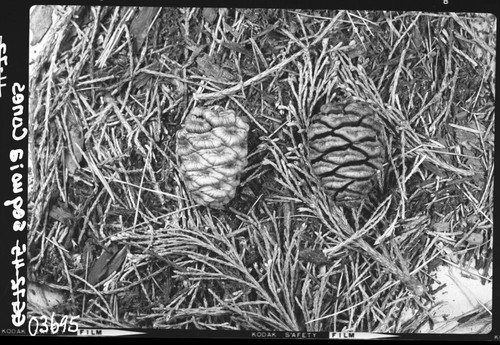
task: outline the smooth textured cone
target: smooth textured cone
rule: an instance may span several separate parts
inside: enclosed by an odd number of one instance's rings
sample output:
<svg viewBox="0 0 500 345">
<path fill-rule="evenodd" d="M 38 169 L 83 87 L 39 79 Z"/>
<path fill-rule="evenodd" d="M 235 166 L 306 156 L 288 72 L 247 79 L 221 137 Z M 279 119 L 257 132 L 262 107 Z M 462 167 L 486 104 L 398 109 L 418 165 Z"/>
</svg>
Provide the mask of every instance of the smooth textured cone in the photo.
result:
<svg viewBox="0 0 500 345">
<path fill-rule="evenodd" d="M 310 154 L 309 158 L 314 172 L 327 192 L 339 205 L 357 206 L 369 193 L 373 189 L 374 176 L 382 167 L 385 155 L 381 137 L 381 126 L 376 120 L 372 110 L 365 103 L 348 100 L 340 103 L 329 103 L 322 106 L 319 113 L 313 116 L 311 123 L 308 129 L 308 137 L 310 149 Z"/>
<path fill-rule="evenodd" d="M 219 106 L 215 106 L 207 108 L 195 107 L 187 117 L 182 129 L 177 132 L 177 153 L 186 188 L 190 193 L 194 201 L 202 205 L 220 209 L 235 197 L 236 189 L 240 182 L 240 175 L 247 163 L 247 136 L 249 128 L 248 124 L 244 121 L 232 110 L 226 110 Z"/>
</svg>

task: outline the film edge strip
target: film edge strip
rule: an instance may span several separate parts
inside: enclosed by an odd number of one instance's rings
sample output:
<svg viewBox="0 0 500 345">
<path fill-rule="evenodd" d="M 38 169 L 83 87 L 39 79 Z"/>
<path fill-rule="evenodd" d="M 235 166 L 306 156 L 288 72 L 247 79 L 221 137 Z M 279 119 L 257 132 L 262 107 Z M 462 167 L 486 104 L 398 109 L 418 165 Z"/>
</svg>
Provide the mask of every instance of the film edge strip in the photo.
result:
<svg viewBox="0 0 500 345">
<path fill-rule="evenodd" d="M 5 6 L 0 23 L 0 106 L 2 135 L 0 137 L 0 158 L 4 163 L 1 168 L 2 181 L 1 206 L 0 214 L 2 226 L 2 236 L 0 240 L 0 263 L 2 271 L 0 307 L 2 311 L 0 318 L 0 335 L 28 335 L 27 300 L 27 212 L 28 126 L 28 24 L 29 5 Z"/>
</svg>

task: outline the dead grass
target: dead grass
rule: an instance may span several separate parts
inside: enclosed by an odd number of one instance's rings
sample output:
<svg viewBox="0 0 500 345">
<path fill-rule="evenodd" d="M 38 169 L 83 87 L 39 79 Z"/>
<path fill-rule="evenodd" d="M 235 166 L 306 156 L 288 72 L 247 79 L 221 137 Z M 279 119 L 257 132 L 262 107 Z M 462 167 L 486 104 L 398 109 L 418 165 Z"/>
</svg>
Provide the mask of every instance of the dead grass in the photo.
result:
<svg viewBox="0 0 500 345">
<path fill-rule="evenodd" d="M 80 315 L 80 326 L 274 330 L 412 332 L 428 318 L 433 296 L 427 288 L 432 283 L 431 268 L 454 255 L 456 265 L 477 267 L 488 281 L 492 260 L 495 73 L 495 19 L 490 15 L 461 13 L 450 14 L 342 11 L 168 8 L 147 11 L 136 8 L 54 6 L 60 19 L 47 34 L 49 42 L 37 61 L 30 81 L 30 230 L 29 235 L 30 279 L 66 292 L 67 302 L 59 311 Z M 385 126 L 388 159 L 375 192 L 359 209 L 343 209 L 331 203 L 311 174 L 305 130 L 312 115 L 323 102 L 348 96 L 370 103 Z M 249 162 L 236 198 L 225 210 L 216 211 L 193 205 L 183 187 L 175 155 L 175 132 L 195 104 L 218 104 L 231 107 L 250 119 Z M 112 243 L 128 249 L 113 271 L 105 263 L 97 273 L 95 262 Z M 400 324 L 399 315 L 407 305 L 416 308 L 415 322 Z M 103 279 L 94 285 L 87 282 L 96 273 Z"/>
</svg>

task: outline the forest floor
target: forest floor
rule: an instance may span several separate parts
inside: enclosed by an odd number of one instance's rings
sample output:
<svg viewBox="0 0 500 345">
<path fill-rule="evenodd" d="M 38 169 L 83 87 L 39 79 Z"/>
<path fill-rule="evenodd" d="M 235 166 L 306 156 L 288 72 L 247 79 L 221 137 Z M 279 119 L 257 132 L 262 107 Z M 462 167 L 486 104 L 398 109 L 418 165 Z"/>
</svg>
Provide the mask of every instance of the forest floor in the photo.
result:
<svg viewBox="0 0 500 345">
<path fill-rule="evenodd" d="M 79 325 L 89 327 L 296 331 L 427 332 L 444 329 L 432 326 L 443 320 L 437 297 L 447 284 L 437 275 L 444 268 L 491 289 L 493 259 L 496 18 L 491 14 L 289 9 L 137 8 L 137 7 L 38 6 L 32 9 L 32 63 L 30 67 L 29 275 L 31 314 L 79 315 Z M 386 162 L 368 201 L 356 208 L 340 207 L 331 201 L 311 174 L 305 130 L 322 103 L 347 97 L 369 103 L 384 128 Z M 194 204 L 182 182 L 175 153 L 175 134 L 194 106 L 218 104 L 233 109 L 249 119 L 248 166 L 244 169 L 235 199 L 221 211 Z M 446 332 L 462 332 L 465 314 L 475 323 L 474 332 L 485 333 L 492 329 L 488 289 L 473 289 L 470 310 L 446 319 L 455 323 Z"/>
</svg>

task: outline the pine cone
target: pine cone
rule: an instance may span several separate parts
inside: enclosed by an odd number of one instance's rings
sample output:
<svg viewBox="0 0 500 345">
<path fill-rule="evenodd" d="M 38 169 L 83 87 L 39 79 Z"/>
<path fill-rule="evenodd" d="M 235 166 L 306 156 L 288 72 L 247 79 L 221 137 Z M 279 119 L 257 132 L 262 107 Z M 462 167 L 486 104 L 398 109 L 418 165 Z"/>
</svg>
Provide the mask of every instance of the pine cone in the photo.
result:
<svg viewBox="0 0 500 345">
<path fill-rule="evenodd" d="M 183 128 L 177 132 L 177 154 L 180 161 L 180 169 L 184 179 L 186 187 L 196 202 L 202 205 L 220 209 L 235 196 L 236 188 L 240 182 L 240 175 L 247 162 L 247 136 L 249 125 L 231 109 L 226 110 L 219 106 L 214 106 L 209 108 L 194 108 L 187 117 Z"/>
<path fill-rule="evenodd" d="M 375 119 L 372 110 L 365 104 L 348 100 L 340 103 L 330 103 L 323 105 L 320 109 L 320 114 L 313 115 L 311 125 L 308 130 L 308 136 L 310 147 L 310 161 L 314 172 L 327 192 L 339 205 L 356 206 L 366 197 L 373 187 L 373 178 L 377 171 L 381 170 L 384 159 L 384 151 L 381 139 L 381 126 Z"/>
</svg>

